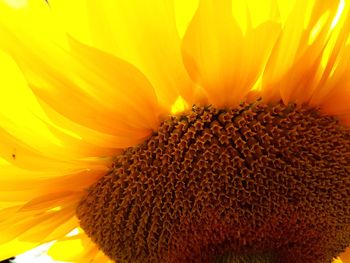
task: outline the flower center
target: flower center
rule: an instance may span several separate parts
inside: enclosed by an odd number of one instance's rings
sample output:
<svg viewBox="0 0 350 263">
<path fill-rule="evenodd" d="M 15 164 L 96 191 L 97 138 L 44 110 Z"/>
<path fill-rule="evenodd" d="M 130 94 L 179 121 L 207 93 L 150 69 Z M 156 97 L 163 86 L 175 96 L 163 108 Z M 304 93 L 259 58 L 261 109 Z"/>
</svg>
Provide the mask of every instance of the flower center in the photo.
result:
<svg viewBox="0 0 350 263">
<path fill-rule="evenodd" d="M 82 227 L 107 255 L 118 262 L 238 262 L 249 255 L 266 254 L 266 260 L 256 262 L 270 262 L 271 254 L 276 255 L 276 262 L 294 263 L 305 262 L 312 263 L 329 262 L 350 244 L 350 131 L 341 125 L 332 117 L 320 115 L 316 109 L 279 104 L 268 105 L 258 101 L 251 104 L 243 104 L 233 109 L 217 109 L 213 107 L 194 107 L 189 113 L 169 118 L 160 125 L 159 130 L 141 145 L 127 149 L 115 159 L 114 168 L 89 189 L 77 208 L 77 213 Z"/>
</svg>

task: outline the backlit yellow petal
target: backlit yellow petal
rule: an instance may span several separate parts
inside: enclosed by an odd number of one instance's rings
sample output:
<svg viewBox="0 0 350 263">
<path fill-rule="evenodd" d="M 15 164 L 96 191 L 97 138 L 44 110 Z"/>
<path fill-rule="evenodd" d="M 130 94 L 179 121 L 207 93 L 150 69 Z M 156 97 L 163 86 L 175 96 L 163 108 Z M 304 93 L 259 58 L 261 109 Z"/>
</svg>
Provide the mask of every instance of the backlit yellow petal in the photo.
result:
<svg viewBox="0 0 350 263">
<path fill-rule="evenodd" d="M 54 45 L 51 39 L 47 39 L 45 35 L 41 36 L 31 32 L 29 26 L 17 30 L 17 35 L 9 32 L 6 27 L 13 29 L 12 25 L 7 24 L 4 27 L 1 42 L 14 57 L 20 65 L 30 86 L 35 93 L 58 112 L 83 125 L 107 134 L 119 135 L 120 147 L 124 147 L 128 144 L 135 144 L 138 140 L 144 139 L 158 124 L 155 94 L 152 87 L 140 72 L 126 62 L 83 45 L 75 41 L 70 41 L 70 51 L 64 49 Z M 30 45 L 38 45 L 34 49 L 26 44 L 26 39 L 42 39 Z M 98 69 L 94 64 L 97 54 L 102 68 Z M 113 75 L 101 74 L 104 72 L 109 73 L 113 68 Z M 30 15 L 26 16 L 17 14 L 21 18 L 26 17 L 31 19 Z M 75 109 L 78 104 L 81 110 Z M 84 56 L 84 61 L 78 61 Z M 113 102 L 118 98 L 118 103 Z"/>
<path fill-rule="evenodd" d="M 333 260 L 332 263 L 343 263 L 343 261 L 339 258 L 337 258 Z"/>
<path fill-rule="evenodd" d="M 2 166 L 0 168 L 1 175 L 0 180 L 0 201 L 7 201 L 9 206 L 11 206 L 11 202 L 29 202 L 34 199 L 46 195 L 54 193 L 74 191 L 82 191 L 103 175 L 108 171 L 107 165 L 96 166 L 85 163 L 84 168 L 79 168 L 78 164 L 74 164 L 75 171 L 71 167 L 71 171 L 68 170 L 64 171 L 64 168 L 60 165 L 52 167 L 51 171 L 32 171 L 8 165 Z M 75 199 L 79 199 L 78 195 Z M 46 207 L 48 209 L 54 207 Z M 85 167 L 91 167 L 88 169 Z M 74 201 L 74 198 L 70 200 Z"/>
<path fill-rule="evenodd" d="M 249 13 L 245 5 L 240 6 L 240 10 L 235 12 L 238 14 L 246 14 L 243 16 L 233 16 L 232 11 L 232 4 L 230 0 L 218 3 L 214 1 L 200 1 L 199 7 L 186 33 L 183 43 L 183 50 L 184 62 L 190 75 L 195 82 L 204 87 L 207 93 L 210 103 L 219 106 L 224 106 L 237 105 L 248 93 L 261 74 L 271 49 L 275 42 L 280 30 L 279 26 L 275 23 L 267 20 L 265 21 L 254 22 L 254 28 L 252 28 L 253 24 L 249 17 Z M 242 29 L 241 20 L 247 21 L 248 30 L 245 35 Z M 270 4 L 265 4 L 272 9 L 277 8 Z M 256 45 L 256 43 L 261 43 L 261 45 Z"/>
<path fill-rule="evenodd" d="M 348 247 L 344 253 L 340 254 L 340 258 L 343 262 L 344 263 L 350 262 L 350 247 Z"/>
<path fill-rule="evenodd" d="M 283 30 L 281 35 L 273 50 L 266 67 L 263 77 L 263 84 L 262 95 L 264 99 L 269 100 L 282 98 L 285 103 L 292 101 L 303 103 L 309 100 L 316 85 L 319 79 L 318 74 L 322 52 L 327 42 L 328 31 L 332 22 L 337 9 L 337 2 L 316 2 L 310 10 L 304 1 L 296 1 L 283 26 Z M 325 16 L 322 29 L 318 29 L 317 38 L 312 44 L 308 43 L 310 36 L 317 25 L 320 17 Z"/>
<path fill-rule="evenodd" d="M 88 12 L 92 41 L 93 45 L 130 62 L 141 70 L 151 82 L 156 91 L 158 100 L 163 107 L 169 110 L 169 107 L 176 99 L 180 95 L 191 101 L 192 93 L 192 85 L 181 62 L 180 41 L 175 24 L 173 5 L 171 1 L 153 1 L 151 6 L 148 2 L 142 1 L 136 1 L 132 3 L 128 1 L 113 1 L 111 0 L 100 2 L 89 0 L 83 1 L 79 1 L 79 6 L 71 6 L 69 1 L 54 1 L 52 5 L 53 10 L 57 5 L 58 11 L 63 13 L 61 15 L 63 20 L 67 19 L 73 24 L 78 14 L 82 14 L 83 20 Z M 66 4 L 70 8 L 63 8 Z"/>
<path fill-rule="evenodd" d="M 0 226 L 2 230 L 2 234 L 0 237 L 0 244 L 3 244 L 17 238 L 22 241 L 29 242 L 38 242 L 45 243 L 56 239 L 67 234 L 77 226 L 77 222 L 74 218 L 74 208 L 69 203 L 65 208 L 59 211 L 37 210 L 35 214 L 31 211 L 21 211 L 19 206 L 4 209 L 0 211 L 0 217 L 2 220 Z"/>
<path fill-rule="evenodd" d="M 12 257 L 15 255 L 17 255 L 29 250 L 39 245 L 38 243 L 34 243 L 28 242 L 19 241 L 18 239 L 16 239 L 4 244 L 0 244 L 0 260 L 4 260 Z"/>
<path fill-rule="evenodd" d="M 22 73 L 18 67 L 12 59 L 0 50 L 0 67 L 3 74 L 0 82 L 3 87 L 12 87 L 3 89 L 0 98 L 0 129 L 5 129 L 6 136 L 2 136 L 2 140 L 6 140 L 3 144 L 2 151 L 4 151 L 2 156 L 10 161 L 21 160 L 23 151 L 19 145 L 22 142 L 26 142 L 27 146 L 37 153 L 40 152 L 47 156 L 60 156 L 66 158 L 70 156 L 74 157 L 101 156 L 117 152 L 115 149 L 116 145 L 112 141 L 113 136 L 101 133 L 76 124 L 71 126 L 66 123 L 58 122 L 59 114 L 57 113 L 54 120 L 48 114 L 53 112 L 49 110 L 49 106 L 42 102 L 39 104 L 38 100 L 28 86 Z M 102 146 L 102 141 L 108 144 L 108 148 Z M 7 149 L 5 151 L 5 145 L 9 145 Z M 17 138 L 8 139 L 9 136 Z M 41 161 L 43 165 L 46 162 Z M 52 122 L 55 121 L 56 125 Z"/>
<path fill-rule="evenodd" d="M 175 0 L 174 3 L 174 10 L 175 14 L 176 24 L 180 37 L 183 37 L 192 18 L 195 12 L 198 7 L 198 0 L 193 1 L 183 0 Z"/>
<path fill-rule="evenodd" d="M 50 248 L 48 252 L 50 256 L 58 260 L 67 261 L 73 261 L 81 254 L 82 254 L 85 249 L 80 239 L 76 237 L 72 237 L 66 239 L 55 242 Z"/>
<path fill-rule="evenodd" d="M 54 243 L 47 253 L 55 259 L 58 260 L 66 261 L 78 263 L 90 262 L 95 263 L 112 263 L 112 261 L 106 257 L 84 232 L 82 232 L 74 236 L 63 238 L 57 242 Z M 75 251 L 71 251 L 67 251 L 68 247 L 71 250 L 71 248 L 77 249 Z"/>
<path fill-rule="evenodd" d="M 11 7 L 16 8 L 23 8 L 27 7 L 28 3 L 28 1 L 26 0 L 2 0 Z"/>
</svg>

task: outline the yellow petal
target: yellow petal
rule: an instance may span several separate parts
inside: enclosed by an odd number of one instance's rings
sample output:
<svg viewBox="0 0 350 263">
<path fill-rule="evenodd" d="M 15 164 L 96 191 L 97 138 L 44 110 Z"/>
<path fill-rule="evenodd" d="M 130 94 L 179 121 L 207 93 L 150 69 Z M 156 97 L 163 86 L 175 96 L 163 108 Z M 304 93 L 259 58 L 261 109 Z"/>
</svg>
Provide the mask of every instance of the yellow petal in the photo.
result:
<svg viewBox="0 0 350 263">
<path fill-rule="evenodd" d="M 34 248 L 39 245 L 38 243 L 34 243 L 28 242 L 19 241 L 18 239 L 16 239 L 4 244 L 0 244 L 0 260 L 4 260 L 13 257 L 14 255 L 18 255 L 33 248 Z"/>
<path fill-rule="evenodd" d="M 76 164 L 74 159 L 78 157 L 77 155 L 74 156 L 74 149 L 72 145 L 68 145 L 69 147 L 63 147 L 67 145 L 62 144 L 61 146 L 53 145 L 47 142 L 47 147 L 42 146 L 41 148 L 34 146 L 39 143 L 34 143 L 30 140 L 21 140 L 10 134 L 0 126 L 0 141 L 1 145 L 0 150 L 0 157 L 6 160 L 16 166 L 31 170 L 51 170 L 55 167 L 68 168 L 74 168 Z M 75 146 L 79 148 L 80 144 L 84 145 L 81 150 L 80 158 L 83 156 L 88 154 L 88 150 L 84 148 L 87 144 L 82 143 Z M 99 159 L 98 162 L 103 163 L 104 159 Z M 115 150 L 110 152 L 116 153 L 119 151 Z M 33 133 L 33 140 L 35 137 L 36 133 Z M 41 142 L 39 137 L 37 141 Z M 45 142 L 44 138 L 42 142 Z M 111 146 L 115 146 L 112 143 Z"/>
<path fill-rule="evenodd" d="M 71 51 L 71 55 L 81 63 L 92 73 L 99 79 L 100 86 L 93 86 L 89 87 L 89 91 L 93 96 L 97 97 L 103 108 L 110 111 L 110 122 L 120 121 L 132 127 L 157 129 L 158 125 L 157 106 L 157 100 L 153 88 L 145 77 L 134 67 L 120 59 L 91 47 L 89 47 L 71 39 L 70 43 Z M 77 76 L 83 78 L 87 72 L 85 68 L 77 69 Z M 118 125 L 111 131 L 113 132 L 118 129 Z M 113 114 L 117 115 L 115 120 Z"/>
<path fill-rule="evenodd" d="M 0 1 L 0 22 L 1 28 L 6 20 L 5 24 L 11 24 L 11 30 L 8 26 L 9 31 L 22 31 L 29 28 L 33 30 L 34 28 L 37 35 L 45 36 L 48 41 L 48 39 L 54 43 L 59 45 L 66 46 L 67 43 L 66 38 L 66 33 L 62 29 L 61 23 L 60 23 L 54 19 L 50 12 L 50 8 L 46 1 L 24 0 L 26 2 L 19 8 L 14 8 L 7 2 L 11 2 L 11 0 L 4 1 Z M 41 22 L 46 21 L 46 24 Z M 33 41 L 34 39 L 30 40 Z"/>
<path fill-rule="evenodd" d="M 11 162 L 17 161 L 19 165 L 33 166 L 37 159 L 37 167 L 49 165 L 50 161 L 45 162 L 45 156 L 50 157 L 57 156 L 59 151 L 61 155 L 69 155 L 68 151 L 62 148 L 61 142 L 52 134 L 46 125 L 39 117 L 44 118 L 43 113 L 36 101 L 35 98 L 27 86 L 23 77 L 18 68 L 10 57 L 4 53 L 0 51 L 0 67 L 3 74 L 0 80 L 0 86 L 9 88 L 2 89 L 0 100 L 0 139 L 2 147 L 0 147 L 0 156 Z"/>
<path fill-rule="evenodd" d="M 53 192 L 48 194 L 42 195 L 29 201 L 23 205 L 20 209 L 20 211 L 24 211 L 45 210 L 54 210 L 56 207 L 61 208 L 68 204 L 72 202 L 76 202 L 81 196 L 81 194 L 73 191 L 63 191 L 61 192 Z"/>
<path fill-rule="evenodd" d="M 94 259 L 94 262 L 97 263 L 112 263 L 112 261 L 100 250 L 96 255 Z"/>
<path fill-rule="evenodd" d="M 330 42 L 326 48 L 329 54 L 323 54 L 328 58 L 325 62 L 325 68 L 322 73 L 321 79 L 319 84 L 315 90 L 313 95 L 310 101 L 310 105 L 321 108 L 324 113 L 330 115 L 334 115 L 338 117 L 346 124 L 350 124 L 350 108 L 349 104 L 350 94 L 350 45 L 349 41 L 350 15 L 350 7 L 347 5 L 338 23 L 334 28 L 331 34 Z"/>
<path fill-rule="evenodd" d="M 192 79 L 205 88 L 211 101 L 218 106 L 229 105 L 230 99 L 230 95 L 235 79 L 236 70 L 231 68 L 234 63 L 240 60 L 243 39 L 243 35 L 237 22 L 233 19 L 231 11 L 231 1 L 226 0 L 216 4 L 214 1 L 200 1 L 199 6 L 188 28 L 183 41 L 183 54 L 186 67 Z"/>
<path fill-rule="evenodd" d="M 0 215 L 1 220 L 0 225 L 1 229 L 0 244 L 8 242 L 16 238 L 22 241 L 37 243 L 43 243 L 51 241 L 61 237 L 67 234 L 77 226 L 77 222 L 74 218 L 75 207 L 67 204 L 64 209 L 57 211 L 39 210 L 35 212 L 31 211 L 20 211 L 20 207 L 18 206 L 1 210 Z"/>
<path fill-rule="evenodd" d="M 319 80 L 320 59 L 328 38 L 328 33 L 337 10 L 338 3 L 334 1 L 314 1 L 307 2 L 297 0 L 283 25 L 283 30 L 272 52 L 263 75 L 263 84 L 262 95 L 265 100 L 276 100 L 281 98 L 286 103 L 292 102 L 303 103 L 308 102 Z M 315 27 L 317 27 L 317 35 L 313 36 L 315 39 L 310 45 L 309 40 L 311 35 L 314 34 Z M 322 18 L 322 24 L 318 24 L 321 18 Z"/>
<path fill-rule="evenodd" d="M 335 259 L 331 262 L 334 263 L 343 263 L 343 262 L 339 257 Z"/>
<path fill-rule="evenodd" d="M 80 239 L 76 237 L 69 237 L 71 238 L 62 239 L 56 242 L 52 245 L 48 251 L 48 254 L 52 257 L 57 260 L 64 261 L 70 261 L 74 262 L 74 261 L 79 255 L 83 253 L 84 249 L 85 249 Z"/>
<path fill-rule="evenodd" d="M 15 63 L 9 55 L 0 50 L 0 67 L 2 74 L 0 81 L 2 87 L 4 87 L 1 92 L 0 103 L 0 109 L 1 127 L 5 127 L 8 132 L 12 134 L 16 133 L 16 137 L 31 142 L 35 148 L 40 148 L 44 146 L 42 144 L 58 146 L 60 142 L 51 134 L 46 126 L 38 117 L 39 116 L 43 117 L 42 112 L 31 91 L 28 87 L 23 75 Z"/>
<path fill-rule="evenodd" d="M 94 263 L 112 263 L 112 261 L 106 256 L 103 253 L 90 239 L 84 232 L 83 232 L 71 237 L 66 237 L 61 239 L 53 244 L 47 253 L 51 256 L 56 260 L 69 261 L 77 263 L 91 262 Z M 70 251 L 67 251 L 67 248 L 69 248 Z"/>
<path fill-rule="evenodd" d="M 344 262 L 342 263 L 346 263 L 350 262 L 350 247 L 348 247 L 345 252 L 344 251 L 341 255 L 340 253 L 340 259 Z"/>
<path fill-rule="evenodd" d="M 45 243 L 50 242 L 59 238 L 66 235 L 79 225 L 77 219 L 73 216 L 71 210 L 70 212 L 66 212 L 61 214 L 44 222 L 42 222 L 37 225 L 19 236 L 20 240 L 30 241 L 32 242 L 37 240 L 41 240 L 41 243 Z"/>
<path fill-rule="evenodd" d="M 42 106 L 50 120 L 45 121 L 49 129 L 60 141 L 62 146 L 68 152 L 65 155 L 67 159 L 71 154 L 73 158 L 82 158 L 98 156 L 116 156 L 120 151 L 120 140 L 114 136 L 94 130 L 78 124 L 68 119 L 55 111 L 48 105 L 42 101 Z"/>
<path fill-rule="evenodd" d="M 219 106 L 230 106 L 237 105 L 248 93 L 262 72 L 265 63 L 277 37 L 279 32 L 279 27 L 276 23 L 266 20 L 259 23 L 254 29 L 249 17 L 249 13 L 244 5 L 241 10 L 237 11 L 237 14 L 246 13 L 244 17 L 233 16 L 232 11 L 232 0 L 218 1 L 200 1 L 198 9 L 185 35 L 183 43 L 183 54 L 185 63 L 188 71 L 194 81 L 203 86 L 208 94 L 209 103 Z M 248 26 L 247 33 L 244 34 L 240 23 L 242 19 L 248 21 Z M 273 5 L 265 4 L 273 9 Z M 257 42 L 262 45 L 256 45 Z"/>
<path fill-rule="evenodd" d="M 16 137 L 12 136 L 4 129 L 0 128 L 0 141 L 1 145 L 0 150 L 0 156 L 10 162 L 15 163 L 18 167 L 30 168 L 35 166 L 35 169 L 49 169 L 54 161 L 46 156 L 42 153 L 23 142 L 18 140 Z"/>
<path fill-rule="evenodd" d="M 53 44 L 51 40 L 31 32 L 31 26 L 40 26 L 36 24 L 32 25 L 20 24 L 20 29 L 14 30 L 12 23 L 18 24 L 13 18 L 0 21 L 2 27 L 1 44 L 12 54 L 24 73 L 33 91 L 42 99 L 57 111 L 74 121 L 98 131 L 119 137 L 120 147 L 130 146 L 145 138 L 158 125 L 157 112 L 157 104 L 153 88 L 140 72 L 127 63 L 110 55 L 82 45 L 77 42 L 70 41 L 70 52 Z M 21 18 L 25 17 L 30 18 L 34 15 L 19 14 L 15 13 L 14 15 Z M 93 64 L 99 60 L 100 70 Z M 34 42 L 27 43 L 29 39 Z M 79 105 L 79 111 L 75 108 Z M 142 112 L 139 107 L 143 108 Z M 103 72 L 108 74 L 100 74 Z"/>
<path fill-rule="evenodd" d="M 54 193 L 68 194 L 69 198 L 71 190 L 72 194 L 73 201 L 74 199 L 74 192 L 81 192 L 96 181 L 102 176 L 108 172 L 109 168 L 106 166 L 96 166 L 85 164 L 86 165 L 80 168 L 77 164 L 74 170 L 71 168 L 64 171 L 64 168 L 60 166 L 52 167 L 52 171 L 31 171 L 8 165 L 0 166 L 0 202 L 8 202 L 7 207 L 11 206 L 11 202 L 29 202 L 34 199 L 47 195 L 49 196 Z M 54 207 L 46 207 L 50 209 Z"/>
<path fill-rule="evenodd" d="M 0 67 L 3 74 L 0 80 L 0 85 L 4 87 L 11 87 L 2 90 L 0 101 L 0 129 L 3 134 L 0 138 L 2 146 L 2 157 L 12 162 L 16 160 L 23 160 L 23 147 L 27 147 L 27 157 L 29 149 L 35 152 L 39 155 L 50 157 L 77 158 L 93 156 L 97 156 L 114 155 L 118 152 L 115 148 L 113 136 L 101 133 L 77 124 L 69 125 L 66 123 L 56 121 L 64 117 L 57 113 L 53 116 L 48 116 L 48 111 L 52 115 L 53 110 L 44 102 L 40 105 L 37 99 L 29 88 L 23 75 L 13 60 L 5 52 L 0 51 Z M 40 166 L 46 163 L 44 159 L 37 164 Z M 32 160 L 28 163 L 34 166 Z"/>
<path fill-rule="evenodd" d="M 198 6 L 198 0 L 194 0 L 190 1 L 186 0 L 174 0 L 174 8 L 176 24 L 178 32 L 181 38 L 183 37 L 192 18 Z"/>
<path fill-rule="evenodd" d="M 97 47 L 129 62 L 141 70 L 151 82 L 156 91 L 157 97 L 160 103 L 164 108 L 169 109 L 171 105 L 179 95 L 190 101 L 192 97 L 192 84 L 183 66 L 180 51 L 180 40 L 177 32 L 172 1 L 152 1 L 151 6 L 148 2 L 142 1 L 137 1 L 131 2 L 126 0 L 120 1 L 107 0 L 98 2 L 90 0 L 81 0 L 76 2 L 80 3 L 72 6 L 70 1 L 64 0 L 57 1 L 53 0 L 51 4 L 53 11 L 63 20 L 68 21 L 68 25 L 75 22 L 77 16 L 87 19 L 91 36 L 91 44 Z M 75 36 L 74 32 L 70 30 L 69 25 L 67 30 Z M 88 41 L 86 37 L 82 40 Z"/>
</svg>

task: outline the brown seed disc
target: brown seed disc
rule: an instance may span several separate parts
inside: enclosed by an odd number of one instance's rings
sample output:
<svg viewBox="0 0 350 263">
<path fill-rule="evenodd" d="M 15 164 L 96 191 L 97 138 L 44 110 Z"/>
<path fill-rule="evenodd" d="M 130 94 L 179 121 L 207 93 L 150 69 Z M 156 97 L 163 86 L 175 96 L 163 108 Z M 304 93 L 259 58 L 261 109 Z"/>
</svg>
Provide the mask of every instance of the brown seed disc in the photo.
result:
<svg viewBox="0 0 350 263">
<path fill-rule="evenodd" d="M 82 227 L 107 255 L 118 262 L 171 262 L 175 263 L 212 262 L 226 254 L 243 255 L 270 253 L 276 255 L 276 262 L 291 263 L 328 263 L 350 244 L 350 131 L 342 126 L 332 117 L 320 115 L 317 110 L 280 103 L 269 105 L 259 102 L 243 105 L 234 109 L 216 109 L 212 107 L 195 107 L 187 114 L 170 118 L 162 123 L 158 131 L 142 144 L 126 150 L 116 158 L 113 170 L 88 189 L 87 193 L 78 206 L 77 213 Z"/>
<path fill-rule="evenodd" d="M 236 255 L 232 253 L 227 254 L 217 258 L 212 262 L 215 263 L 274 263 L 278 260 L 274 254 L 270 253 L 249 254 L 241 255 Z"/>
</svg>

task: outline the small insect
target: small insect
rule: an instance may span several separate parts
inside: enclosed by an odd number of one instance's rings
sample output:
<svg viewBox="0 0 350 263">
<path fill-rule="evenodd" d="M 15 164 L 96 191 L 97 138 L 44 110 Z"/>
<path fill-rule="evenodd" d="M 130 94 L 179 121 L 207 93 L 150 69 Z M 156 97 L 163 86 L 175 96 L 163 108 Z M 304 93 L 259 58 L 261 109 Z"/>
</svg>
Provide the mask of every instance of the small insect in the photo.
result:
<svg viewBox="0 0 350 263">
<path fill-rule="evenodd" d="M 16 157 L 16 154 L 13 153 L 12 156 L 12 157 L 15 161 Z M 0 263 L 1 263 L 1 262 L 0 261 Z"/>
</svg>

